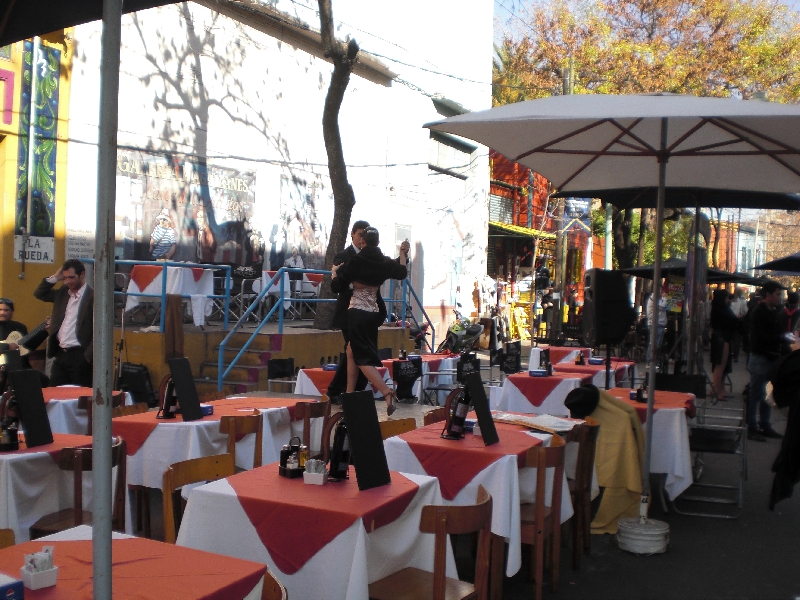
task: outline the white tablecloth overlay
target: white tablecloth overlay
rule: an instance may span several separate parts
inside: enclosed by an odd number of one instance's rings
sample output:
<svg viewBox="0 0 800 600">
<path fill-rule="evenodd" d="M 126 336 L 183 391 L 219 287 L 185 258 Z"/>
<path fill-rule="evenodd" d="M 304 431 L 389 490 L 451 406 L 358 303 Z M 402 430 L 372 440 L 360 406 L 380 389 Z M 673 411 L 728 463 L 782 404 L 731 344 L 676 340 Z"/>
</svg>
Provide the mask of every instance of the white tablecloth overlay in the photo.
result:
<svg viewBox="0 0 800 600">
<path fill-rule="evenodd" d="M 492 533 L 506 538 L 509 546 L 506 575 L 510 577 L 517 573 L 521 566 L 521 542 L 520 503 L 535 501 L 536 483 L 536 468 L 519 469 L 516 455 L 507 455 L 496 461 L 478 473 L 451 501 L 443 500 L 443 504 L 464 505 L 474 504 L 477 496 L 478 486 L 483 485 L 491 495 L 493 500 Z M 390 470 L 423 475 L 425 471 L 414 453 L 406 442 L 397 435 L 383 441 Z M 565 475 L 562 482 L 562 499 L 561 520 L 562 524 L 574 514 Z M 554 469 L 548 469 L 546 494 L 549 499 L 552 495 L 553 475 Z M 551 436 L 547 434 L 530 434 L 548 444 Z"/>
<path fill-rule="evenodd" d="M 391 523 L 368 534 L 360 518 L 312 557 L 300 570 L 292 575 L 283 574 L 274 563 L 243 509 L 233 488 L 224 479 L 195 488 L 190 495 L 177 540 L 179 545 L 267 564 L 288 591 L 291 599 L 368 600 L 368 584 L 408 566 L 431 571 L 433 566 L 434 535 L 419 533 L 419 522 L 422 507 L 429 504 L 442 504 L 438 481 L 428 476 L 406 475 L 420 486 L 417 494 L 401 516 Z M 447 575 L 457 577 L 451 547 L 447 544 Z"/>
<path fill-rule="evenodd" d="M 74 398 L 64 399 L 54 399 L 47 402 L 46 405 L 47 412 L 51 427 L 53 433 L 73 434 L 86 435 L 88 428 L 88 412 L 83 410 L 78 410 L 78 396 Z M 125 392 L 123 401 L 124 405 L 129 405 L 133 404 L 133 399 L 130 393 Z"/>
<path fill-rule="evenodd" d="M 283 277 L 283 287 L 284 309 L 289 309 L 291 305 L 292 288 L 288 272 L 284 272 Z M 269 272 L 263 271 L 261 282 L 255 281 L 253 284 L 253 290 L 255 293 L 259 293 L 264 285 L 266 285 L 272 280 L 274 276 L 267 273 Z M 272 295 L 277 297 L 281 296 L 280 287 L 280 278 L 275 283 L 268 288 L 267 295 Z"/>
<path fill-rule="evenodd" d="M 691 485 L 693 480 L 691 458 L 689 446 L 689 435 L 686 412 L 683 408 L 660 408 L 653 413 L 653 433 L 651 459 L 651 473 L 666 473 L 665 489 L 669 498 L 673 500 L 677 497 Z M 645 424 L 642 429 L 646 431 Z"/>
<path fill-rule="evenodd" d="M 506 378 L 502 387 L 491 391 L 490 398 L 490 409 L 529 414 L 547 414 L 555 416 L 569 416 L 569 410 L 565 407 L 564 402 L 569 392 L 581 386 L 581 380 L 577 374 L 574 378 L 568 378 L 562 379 L 544 400 L 540 406 L 534 406 L 514 384 L 510 379 Z"/>
<path fill-rule="evenodd" d="M 57 533 L 39 538 L 41 542 L 54 541 L 92 541 L 92 527 L 88 525 L 81 525 Z M 249 594 L 247 594 L 242 600 L 260 600 L 263 590 L 264 578 L 262 578 Z M 134 537 L 123 533 L 112 531 L 112 539 L 130 539 Z M 58 562 L 57 554 L 54 561 Z"/>
<path fill-rule="evenodd" d="M 166 284 L 166 293 L 184 295 L 214 295 L 213 280 L 213 270 L 205 268 L 199 280 L 195 281 L 192 268 L 176 267 L 167 267 Z M 128 286 L 125 311 L 128 311 L 136 307 L 140 302 L 140 297 L 136 295 L 140 293 L 147 294 L 157 294 L 159 297 L 145 297 L 141 301 L 150 302 L 160 302 L 160 296 L 162 288 L 162 278 L 164 274 L 160 273 L 141 291 L 135 281 L 131 279 Z M 209 315 L 213 305 L 213 299 L 207 298 L 205 306 L 205 316 Z"/>
<path fill-rule="evenodd" d="M 47 452 L 28 452 L 20 454 L 0 453 L 0 528 L 8 528 L 14 531 L 17 544 L 29 540 L 29 528 L 41 517 L 73 506 L 73 472 L 59 470 L 57 462 Z M 83 472 L 83 510 L 92 511 L 92 472 Z M 115 488 L 117 469 L 115 467 L 112 478 L 112 494 Z M 130 505 L 126 501 L 126 522 L 129 522 Z"/>
</svg>

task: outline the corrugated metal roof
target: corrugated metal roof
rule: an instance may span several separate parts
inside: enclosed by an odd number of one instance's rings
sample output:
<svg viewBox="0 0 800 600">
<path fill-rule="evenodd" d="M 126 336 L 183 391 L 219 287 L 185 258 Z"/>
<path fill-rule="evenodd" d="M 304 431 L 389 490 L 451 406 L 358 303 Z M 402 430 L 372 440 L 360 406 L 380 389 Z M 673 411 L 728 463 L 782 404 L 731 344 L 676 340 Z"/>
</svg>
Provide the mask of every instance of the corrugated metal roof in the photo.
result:
<svg viewBox="0 0 800 600">
<path fill-rule="evenodd" d="M 503 231 L 521 236 L 522 237 L 540 237 L 540 239 L 555 239 L 556 235 L 549 232 L 543 232 L 539 233 L 539 230 L 510 224 L 493 221 L 489 221 L 489 226 L 494 227 Z"/>
</svg>

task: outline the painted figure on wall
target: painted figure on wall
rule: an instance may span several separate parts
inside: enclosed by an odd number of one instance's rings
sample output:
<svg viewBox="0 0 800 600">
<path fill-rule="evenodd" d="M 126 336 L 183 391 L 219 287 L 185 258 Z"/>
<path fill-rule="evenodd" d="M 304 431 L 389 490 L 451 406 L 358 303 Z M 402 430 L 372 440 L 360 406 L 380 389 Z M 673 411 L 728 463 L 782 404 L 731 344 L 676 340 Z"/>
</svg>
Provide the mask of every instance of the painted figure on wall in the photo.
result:
<svg viewBox="0 0 800 600">
<path fill-rule="evenodd" d="M 177 248 L 177 240 L 168 209 L 164 208 L 158 216 L 156 225 L 151 233 L 150 242 L 150 256 L 151 260 L 169 260 L 173 258 Z"/>
</svg>

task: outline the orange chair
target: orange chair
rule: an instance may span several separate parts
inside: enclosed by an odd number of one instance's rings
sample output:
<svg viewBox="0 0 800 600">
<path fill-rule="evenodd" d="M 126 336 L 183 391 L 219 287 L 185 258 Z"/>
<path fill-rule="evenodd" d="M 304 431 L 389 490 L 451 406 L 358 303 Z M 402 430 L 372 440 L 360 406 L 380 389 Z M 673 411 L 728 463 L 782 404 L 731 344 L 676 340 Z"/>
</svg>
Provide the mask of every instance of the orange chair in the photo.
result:
<svg viewBox="0 0 800 600">
<path fill-rule="evenodd" d="M 262 466 L 263 422 L 263 417 L 259 410 L 255 409 L 253 415 L 229 416 L 223 416 L 220 420 L 220 433 L 227 434 L 227 452 L 235 457 L 235 444 L 237 436 L 251 434 L 255 433 L 255 444 L 253 462 L 253 469 Z"/>
<path fill-rule="evenodd" d="M 297 402 L 295 405 L 293 419 L 295 421 L 303 420 L 303 439 L 302 443 L 309 448 L 310 458 L 319 458 L 324 452 L 323 448 L 321 443 L 317 452 L 312 452 L 311 435 L 311 419 L 318 418 L 323 418 L 323 432 L 330 417 L 330 401 L 326 400 L 316 402 Z"/>
</svg>

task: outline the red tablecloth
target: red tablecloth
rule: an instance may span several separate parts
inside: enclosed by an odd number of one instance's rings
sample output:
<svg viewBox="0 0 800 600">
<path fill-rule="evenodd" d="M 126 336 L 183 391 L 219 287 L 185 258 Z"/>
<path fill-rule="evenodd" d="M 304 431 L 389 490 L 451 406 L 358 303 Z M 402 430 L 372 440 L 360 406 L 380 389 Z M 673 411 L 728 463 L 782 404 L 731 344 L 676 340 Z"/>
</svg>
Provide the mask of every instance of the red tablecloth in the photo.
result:
<svg viewBox="0 0 800 600">
<path fill-rule="evenodd" d="M 143 291 L 146 287 L 152 283 L 154 279 L 162 273 L 164 267 L 153 265 L 135 265 L 131 271 L 131 280 L 134 281 L 140 291 Z M 195 282 L 199 281 L 203 275 L 204 269 L 196 267 L 191 268 L 193 277 Z"/>
<path fill-rule="evenodd" d="M 279 476 L 277 462 L 227 478 L 245 512 L 276 565 L 282 572 L 290 575 L 299 571 L 308 560 L 358 519 L 362 519 L 366 530 L 370 532 L 394 521 L 403 513 L 417 492 L 418 486 L 398 473 L 393 473 L 390 485 L 359 492 L 355 478 L 340 482 L 331 482 L 324 486 L 304 485 L 302 478 L 289 479 Z"/>
<path fill-rule="evenodd" d="M 252 591 L 267 571 L 265 565 L 140 538 L 112 540 L 113 563 L 112 580 L 115 600 L 126 599 L 136 600 L 177 599 L 233 600 L 243 598 Z M 18 579 L 25 554 L 40 551 L 43 545 L 54 546 L 54 564 L 59 568 L 57 586 L 32 591 L 25 589 L 25 600 L 75 600 L 92 598 L 92 541 L 32 541 L 0 550 L 0 570 L 6 574 Z"/>
<path fill-rule="evenodd" d="M 564 363 L 553 364 L 554 371 L 565 373 L 577 373 L 594 376 L 598 373 L 606 369 L 605 364 L 599 365 L 592 365 L 588 364 L 582 365 L 577 365 L 568 362 Z M 628 368 L 637 364 L 632 361 L 623 360 L 612 358 L 611 364 L 611 368 L 614 372 L 614 381 L 618 383 L 624 379 L 625 369 L 620 367 Z"/>
<path fill-rule="evenodd" d="M 554 372 L 552 376 L 542 377 L 533 377 L 527 374 L 514 374 L 507 377 L 516 388 L 529 400 L 532 405 L 537 407 L 541 406 L 544 401 L 553 391 L 563 379 L 574 378 L 581 378 L 581 385 L 591 383 L 591 375 L 586 375 L 579 373 Z"/>
<path fill-rule="evenodd" d="M 333 370 L 327 371 L 320 368 L 308 368 L 302 370 L 319 392 L 321 396 L 326 394 L 329 386 L 332 381 L 336 371 Z M 385 371 L 385 367 L 380 367 L 378 370 L 383 378 Z"/>
<path fill-rule="evenodd" d="M 70 447 L 88 447 L 92 445 L 92 436 L 69 434 L 53 434 L 54 443 L 30 448 L 25 447 L 24 442 L 20 442 L 20 450 L 5 452 L 1 452 L 4 456 L 16 454 L 22 454 L 44 452 L 48 453 L 57 462 L 62 449 Z M 24 435 L 20 434 L 20 439 L 24 441 Z"/>
<path fill-rule="evenodd" d="M 549 349 L 550 361 L 553 364 L 560 363 L 566 356 L 575 351 L 580 350 L 584 355 L 584 357 L 587 361 L 592 351 L 588 348 L 570 347 L 564 346 L 560 347 L 556 346 L 550 346 L 546 348 L 539 346 L 543 349 Z"/>
<path fill-rule="evenodd" d="M 127 444 L 127 453 L 130 457 L 138 451 L 155 428 L 160 424 L 167 425 L 184 422 L 179 416 L 174 419 L 158 419 L 155 411 L 154 411 L 112 419 L 112 434 L 116 436 L 122 436 Z M 214 414 L 203 418 L 198 421 L 219 421 L 222 416 L 233 416 L 252 413 L 254 409 L 288 408 L 291 416 L 293 416 L 294 407 L 297 402 L 309 400 L 298 400 L 286 398 L 249 397 L 241 399 L 220 400 L 213 402 Z"/>
<path fill-rule="evenodd" d="M 72 400 L 84 396 L 93 396 L 93 388 L 83 387 L 63 386 L 65 387 L 54 387 L 42 388 L 45 404 L 53 400 Z M 125 393 L 121 391 L 113 391 L 112 395 L 117 396 Z"/>
<path fill-rule="evenodd" d="M 406 433 L 400 436 L 409 446 L 427 474 L 438 478 L 443 498 L 451 500 L 481 471 L 494 462 L 507 455 L 517 455 L 519 467 L 524 467 L 524 460 L 528 450 L 532 447 L 541 445 L 541 441 L 527 434 L 518 426 L 496 423 L 500 441 L 490 446 L 484 446 L 483 438 L 471 435 L 467 435 L 459 440 L 441 439 L 442 424 L 438 423 Z"/>
<path fill-rule="evenodd" d="M 694 417 L 696 413 L 694 394 L 656 390 L 654 401 L 654 413 L 662 408 L 685 409 L 689 417 Z M 644 424 L 646 421 L 647 404 L 638 402 L 630 399 L 631 388 L 613 388 L 607 391 L 617 398 L 624 401 L 632 406 L 637 410 L 640 420 Z"/>
<path fill-rule="evenodd" d="M 422 362 L 427 364 L 428 372 L 438 372 L 444 357 L 440 355 L 428 354 L 420 355 Z M 383 366 L 388 369 L 389 376 L 393 377 L 393 362 L 400 359 L 388 359 L 382 361 Z"/>
</svg>

